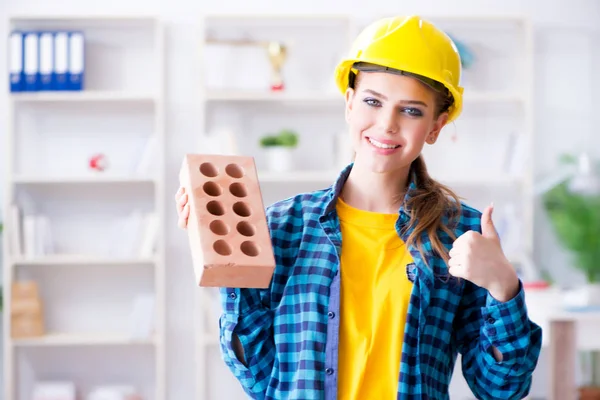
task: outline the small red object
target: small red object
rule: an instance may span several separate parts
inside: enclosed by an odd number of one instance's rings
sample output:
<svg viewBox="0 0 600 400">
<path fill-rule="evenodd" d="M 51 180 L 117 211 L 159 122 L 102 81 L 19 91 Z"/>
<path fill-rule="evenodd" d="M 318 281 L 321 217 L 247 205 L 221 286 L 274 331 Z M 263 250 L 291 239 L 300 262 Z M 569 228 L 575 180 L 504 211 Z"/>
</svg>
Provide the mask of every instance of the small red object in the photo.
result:
<svg viewBox="0 0 600 400">
<path fill-rule="evenodd" d="M 523 285 L 524 289 L 546 289 L 550 287 L 549 283 L 545 281 L 530 281 L 526 282 L 523 282 Z"/>
<path fill-rule="evenodd" d="M 274 91 L 283 91 L 284 89 L 284 84 L 282 83 L 278 84 L 274 84 L 271 86 L 271 90 Z"/>
<path fill-rule="evenodd" d="M 106 169 L 107 165 L 106 157 L 102 154 L 96 154 L 91 157 L 89 161 L 89 167 L 93 170 L 99 171 L 103 171 Z"/>
</svg>

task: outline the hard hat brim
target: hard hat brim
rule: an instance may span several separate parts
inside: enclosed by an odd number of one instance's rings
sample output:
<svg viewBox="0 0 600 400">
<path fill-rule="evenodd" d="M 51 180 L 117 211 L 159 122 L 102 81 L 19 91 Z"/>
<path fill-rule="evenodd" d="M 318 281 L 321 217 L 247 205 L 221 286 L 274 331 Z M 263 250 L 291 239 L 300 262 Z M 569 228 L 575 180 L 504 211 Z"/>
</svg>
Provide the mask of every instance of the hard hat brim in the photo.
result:
<svg viewBox="0 0 600 400">
<path fill-rule="evenodd" d="M 447 123 L 454 121 L 459 116 L 462 111 L 462 100 L 464 88 L 460 87 L 455 87 L 451 83 L 451 79 L 444 77 L 430 76 L 407 69 L 402 69 L 391 67 L 390 64 L 394 64 L 387 60 L 369 60 L 369 64 L 377 65 L 381 67 L 381 72 L 386 72 L 385 69 L 391 69 L 396 71 L 405 72 L 416 75 L 420 75 L 440 83 L 450 91 L 454 99 L 454 104 L 448 109 L 448 119 Z M 349 82 L 350 72 L 358 73 L 361 69 L 354 68 L 355 63 L 365 62 L 364 60 L 354 59 L 345 59 L 339 63 L 335 71 L 335 82 L 340 92 L 344 95 L 349 86 Z M 389 71 L 387 73 L 397 73 Z"/>
</svg>

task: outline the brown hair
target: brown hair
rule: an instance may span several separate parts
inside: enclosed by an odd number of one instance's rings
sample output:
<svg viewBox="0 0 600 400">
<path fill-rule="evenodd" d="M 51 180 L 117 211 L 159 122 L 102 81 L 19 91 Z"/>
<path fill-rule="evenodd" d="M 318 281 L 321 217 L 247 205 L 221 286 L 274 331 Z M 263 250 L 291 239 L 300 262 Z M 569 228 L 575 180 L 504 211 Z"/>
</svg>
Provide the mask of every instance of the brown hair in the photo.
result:
<svg viewBox="0 0 600 400">
<path fill-rule="evenodd" d="M 405 230 L 413 229 L 407 240 L 407 245 L 415 245 L 426 262 L 423 251 L 423 233 L 427 234 L 431 242 L 432 250 L 447 263 L 449 259 L 448 252 L 439 235 L 442 232 L 446 233 L 452 240 L 456 239 L 452 224 L 456 223 L 461 212 L 460 198 L 448 187 L 434 180 L 429 174 L 423 156 L 419 155 L 413 162 L 408 175 L 415 178 L 416 189 L 411 195 L 405 206 L 410 215 L 410 220 Z M 436 111 L 435 118 L 450 108 L 454 102 L 453 96 L 443 84 L 420 75 L 373 65 L 355 64 L 355 68 L 360 71 L 382 71 L 414 77 L 435 93 Z M 358 74 L 351 72 L 349 81 L 350 87 L 354 88 L 357 83 Z"/>
</svg>

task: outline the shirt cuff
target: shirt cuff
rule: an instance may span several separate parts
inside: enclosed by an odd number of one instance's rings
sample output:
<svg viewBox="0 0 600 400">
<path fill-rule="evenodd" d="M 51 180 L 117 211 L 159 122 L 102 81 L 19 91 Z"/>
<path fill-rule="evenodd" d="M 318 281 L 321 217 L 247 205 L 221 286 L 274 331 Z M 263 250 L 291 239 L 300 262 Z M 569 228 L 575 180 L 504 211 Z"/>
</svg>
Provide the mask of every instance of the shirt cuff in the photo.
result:
<svg viewBox="0 0 600 400">
<path fill-rule="evenodd" d="M 518 337 L 524 330 L 528 321 L 527 309 L 525 301 L 525 295 L 523 286 L 521 280 L 519 280 L 519 290 L 516 296 L 507 302 L 500 302 L 494 298 L 488 293 L 486 301 L 486 306 L 482 308 L 482 316 L 484 324 L 484 331 L 487 337 L 493 342 L 500 341 L 512 338 Z"/>
</svg>

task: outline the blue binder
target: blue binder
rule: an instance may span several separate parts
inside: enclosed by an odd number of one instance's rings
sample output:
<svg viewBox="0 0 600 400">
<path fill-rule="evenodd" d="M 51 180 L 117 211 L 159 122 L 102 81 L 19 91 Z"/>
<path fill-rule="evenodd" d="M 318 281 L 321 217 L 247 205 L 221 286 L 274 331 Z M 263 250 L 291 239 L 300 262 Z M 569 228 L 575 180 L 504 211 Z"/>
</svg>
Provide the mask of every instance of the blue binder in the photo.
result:
<svg viewBox="0 0 600 400">
<path fill-rule="evenodd" d="M 84 86 L 85 58 L 85 44 L 83 32 L 70 32 L 69 37 L 69 68 L 68 89 L 76 91 L 82 90 Z"/>
<path fill-rule="evenodd" d="M 37 32 L 26 32 L 24 35 L 24 91 L 38 91 L 40 86 L 39 73 L 39 36 Z"/>
<path fill-rule="evenodd" d="M 20 92 L 24 90 L 24 46 L 23 33 L 19 31 L 12 31 L 9 36 L 9 63 L 8 67 L 9 69 L 10 91 L 13 92 Z"/>
<path fill-rule="evenodd" d="M 67 90 L 69 78 L 69 66 L 69 53 L 68 48 L 69 40 L 69 36 L 68 32 L 62 31 L 57 31 L 54 35 L 54 78 L 53 89 L 58 91 Z"/>
<path fill-rule="evenodd" d="M 40 90 L 53 90 L 54 86 L 54 34 L 51 32 L 41 32 L 39 35 L 39 54 Z"/>
</svg>

